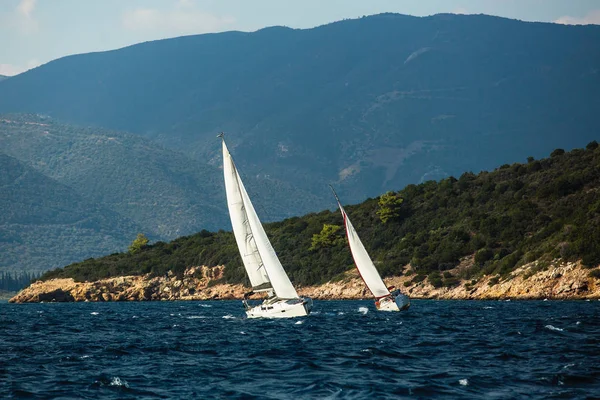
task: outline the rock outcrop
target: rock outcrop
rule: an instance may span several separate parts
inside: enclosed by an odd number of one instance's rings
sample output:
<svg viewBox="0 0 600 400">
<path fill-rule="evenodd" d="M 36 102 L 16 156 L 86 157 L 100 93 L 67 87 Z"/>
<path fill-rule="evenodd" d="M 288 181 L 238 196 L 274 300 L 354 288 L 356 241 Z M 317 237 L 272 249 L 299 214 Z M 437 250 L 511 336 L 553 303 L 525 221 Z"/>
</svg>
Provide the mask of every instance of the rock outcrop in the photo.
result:
<svg viewBox="0 0 600 400">
<path fill-rule="evenodd" d="M 171 273 L 161 277 L 143 276 L 126 276 L 90 282 L 76 282 L 72 279 L 57 279 L 34 283 L 17 294 L 9 302 L 18 303 L 37 302 L 124 301 L 191 300 L 241 299 L 248 289 L 239 284 L 235 285 L 222 283 L 224 266 L 213 267 L 189 267 L 181 278 Z M 477 281 L 467 280 L 458 281 L 455 286 L 435 288 L 428 280 L 412 284 L 414 276 L 409 265 L 405 276 L 391 277 L 385 279 L 387 285 L 397 287 L 415 299 L 506 299 L 583 299 L 600 298 L 600 279 L 591 277 L 590 270 L 582 267 L 580 263 L 561 263 L 557 261 L 554 265 L 541 269 L 537 263 L 528 264 L 517 269 L 508 278 L 501 280 L 499 276 L 485 276 Z M 362 299 L 372 297 L 355 270 L 348 272 L 343 279 L 321 285 L 299 288 L 298 293 L 302 296 L 308 296 L 314 299 Z M 467 259 L 463 264 L 449 272 L 456 276 L 460 276 L 460 270 L 471 261 Z"/>
</svg>

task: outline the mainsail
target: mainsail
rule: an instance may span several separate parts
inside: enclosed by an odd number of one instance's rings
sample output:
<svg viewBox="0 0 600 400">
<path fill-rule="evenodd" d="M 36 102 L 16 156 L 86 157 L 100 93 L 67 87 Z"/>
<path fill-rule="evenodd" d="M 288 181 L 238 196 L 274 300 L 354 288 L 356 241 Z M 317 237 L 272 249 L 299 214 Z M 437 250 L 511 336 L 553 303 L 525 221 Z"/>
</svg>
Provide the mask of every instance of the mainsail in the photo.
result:
<svg viewBox="0 0 600 400">
<path fill-rule="evenodd" d="M 346 230 L 346 233 L 350 249 L 357 268 L 366 285 L 376 298 L 381 298 L 390 295 L 390 293 L 384 283 L 372 261 L 360 239 L 349 218 L 334 191 L 335 196 L 342 214 Z"/>
<path fill-rule="evenodd" d="M 234 233 L 244 266 L 248 275 L 254 291 L 260 291 L 273 290 L 278 298 L 287 299 L 293 299 L 298 298 L 297 293 L 284 270 L 266 234 L 251 202 L 224 141 L 222 143 L 223 150 L 225 185 L 230 216 Z"/>
</svg>

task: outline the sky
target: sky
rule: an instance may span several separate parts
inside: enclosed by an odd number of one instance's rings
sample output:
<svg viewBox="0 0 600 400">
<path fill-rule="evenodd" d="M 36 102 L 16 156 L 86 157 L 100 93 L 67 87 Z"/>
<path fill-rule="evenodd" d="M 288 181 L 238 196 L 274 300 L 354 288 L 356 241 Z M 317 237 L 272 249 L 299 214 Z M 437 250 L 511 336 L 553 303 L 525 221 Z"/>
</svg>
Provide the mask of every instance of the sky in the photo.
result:
<svg viewBox="0 0 600 400">
<path fill-rule="evenodd" d="M 477 14 L 481 13 L 523 20 L 573 24 L 600 24 L 600 0 L 0 0 L 0 75 L 12 76 L 50 61 L 67 55 L 114 49 L 141 42 L 185 35 L 235 30 L 254 31 L 269 26 L 280 25 L 296 28 L 308 28 L 344 19 L 387 12 L 424 16 L 441 13 Z"/>
</svg>

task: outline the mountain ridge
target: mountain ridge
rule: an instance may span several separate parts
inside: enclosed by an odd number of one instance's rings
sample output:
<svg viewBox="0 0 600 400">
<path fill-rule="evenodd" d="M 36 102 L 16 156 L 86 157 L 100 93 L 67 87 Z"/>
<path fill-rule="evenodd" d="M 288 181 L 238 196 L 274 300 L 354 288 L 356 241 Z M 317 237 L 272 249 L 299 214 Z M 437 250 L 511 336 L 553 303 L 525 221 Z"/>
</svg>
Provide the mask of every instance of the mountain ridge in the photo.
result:
<svg viewBox="0 0 600 400">
<path fill-rule="evenodd" d="M 280 180 L 290 182 L 316 195 L 318 189 L 334 181 L 344 196 L 355 202 L 384 191 L 433 178 L 438 179 L 467 170 L 480 171 L 502 163 L 547 155 L 553 148 L 574 148 L 594 139 L 599 120 L 591 105 L 599 102 L 600 82 L 598 75 L 600 28 L 593 26 L 572 27 L 545 23 L 533 23 L 488 16 L 439 15 L 424 17 L 383 14 L 363 18 L 336 22 L 309 29 L 268 28 L 254 32 L 232 32 L 191 36 L 147 42 L 108 52 L 77 55 L 55 61 L 10 79 L 0 89 L 0 112 L 14 111 L 46 113 L 65 120 L 129 131 L 148 137 L 200 160 L 211 160 L 219 154 L 218 144 L 213 140 L 215 132 L 226 131 L 232 144 L 245 147 L 236 160 L 251 174 L 269 173 Z"/>
</svg>

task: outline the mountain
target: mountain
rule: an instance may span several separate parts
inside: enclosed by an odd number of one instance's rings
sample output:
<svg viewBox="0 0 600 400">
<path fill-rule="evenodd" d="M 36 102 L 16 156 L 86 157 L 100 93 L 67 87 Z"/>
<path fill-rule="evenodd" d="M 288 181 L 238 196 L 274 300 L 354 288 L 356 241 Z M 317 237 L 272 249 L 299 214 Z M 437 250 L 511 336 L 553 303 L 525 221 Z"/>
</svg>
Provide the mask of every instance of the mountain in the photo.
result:
<svg viewBox="0 0 600 400">
<path fill-rule="evenodd" d="M 82 259 L 115 252 L 122 251 L 140 229 L 136 224 L 99 204 L 87 200 L 72 189 L 40 173 L 12 157 L 0 153 L 0 198 L 0 271 L 35 271 L 40 272 Z"/>
<path fill-rule="evenodd" d="M 596 138 L 600 121 L 595 104 L 600 104 L 600 27 L 532 23 L 481 15 L 443 14 L 420 18 L 394 14 L 383 14 L 301 30 L 273 26 L 253 33 L 233 32 L 182 37 L 139 44 L 118 50 L 65 57 L 11 78 L 0 86 L 0 112 L 35 112 L 78 123 L 128 131 L 152 138 L 170 149 L 181 150 L 201 161 L 217 165 L 220 149 L 213 135 L 224 129 L 233 148 L 240 146 L 236 159 L 250 175 L 267 175 L 324 199 L 326 183 L 335 182 L 343 198 L 356 202 L 390 189 L 473 170 L 489 169 L 503 163 L 543 156 L 556 148 L 572 149 Z M 330 207 L 331 203 L 323 199 L 319 206 Z"/>
<path fill-rule="evenodd" d="M 531 274 L 544 270 L 557 261 L 579 261 L 592 268 L 600 264 L 600 148 L 595 140 L 584 149 L 576 149 L 567 153 L 557 148 L 549 158 L 502 166 L 491 172 L 465 173 L 458 178 L 450 177 L 437 182 L 429 181 L 419 185 L 410 185 L 399 191 L 386 193 L 378 199 L 370 199 L 358 205 L 345 207 L 347 212 L 382 276 L 398 276 L 408 271 L 406 267 L 410 262 L 413 284 L 426 279 L 436 287 L 456 285 L 459 277 L 448 272 L 461 264 L 460 279 L 469 279 L 472 285 L 484 276 L 494 276 L 496 281 L 510 279 L 511 272 L 523 264 L 537 262 Z M 167 243 L 162 242 L 146 247 L 136 254 L 122 253 L 76 263 L 45 274 L 41 279 L 72 278 L 79 281 L 100 279 L 115 276 L 151 273 L 155 276 L 164 276 L 170 271 L 181 276 L 188 267 L 225 265 L 223 282 L 234 283 L 244 282 L 246 278 L 232 232 L 202 232 Z M 310 214 L 265 225 L 265 229 L 292 281 L 297 285 L 309 285 L 326 282 L 353 268 L 353 262 L 345 240 L 342 218 L 338 210 Z"/>
<path fill-rule="evenodd" d="M 5 156 L 14 157 L 15 162 L 4 165 L 2 169 L 7 171 L 8 186 L 3 189 L 3 200 L 0 209 L 7 219 L 0 227 L 0 236 L 19 239 L 4 241 L 0 256 L 0 269 L 19 270 L 44 270 L 77 260 L 124 249 L 134 239 L 137 232 L 143 232 L 153 240 L 168 240 L 205 229 L 217 229 L 229 226 L 223 183 L 222 170 L 191 158 L 182 153 L 167 149 L 145 138 L 131 134 L 92 127 L 83 127 L 65 124 L 48 117 L 33 115 L 12 114 L 0 116 L 0 148 Z M 293 215 L 291 211 L 306 212 L 317 207 L 317 201 L 309 194 L 295 188 L 287 183 L 264 177 L 248 176 L 247 180 L 252 194 L 259 190 L 272 193 L 268 198 L 257 196 L 264 201 L 256 204 L 259 212 L 267 220 L 279 219 Z M 72 224 L 94 218 L 108 221 L 86 236 L 90 238 L 73 245 L 73 238 L 81 233 Z M 25 167 L 36 172 L 36 180 L 32 182 L 20 178 Z M 283 206 L 282 198 L 289 195 L 294 198 L 285 205 L 298 205 L 295 209 Z M 38 204 L 46 205 L 46 198 L 50 199 L 47 206 L 38 211 Z M 121 219 L 129 221 L 127 228 L 122 227 Z M 64 195 L 63 208 L 58 207 Z M 89 208 L 89 217 L 84 215 Z"/>
</svg>

